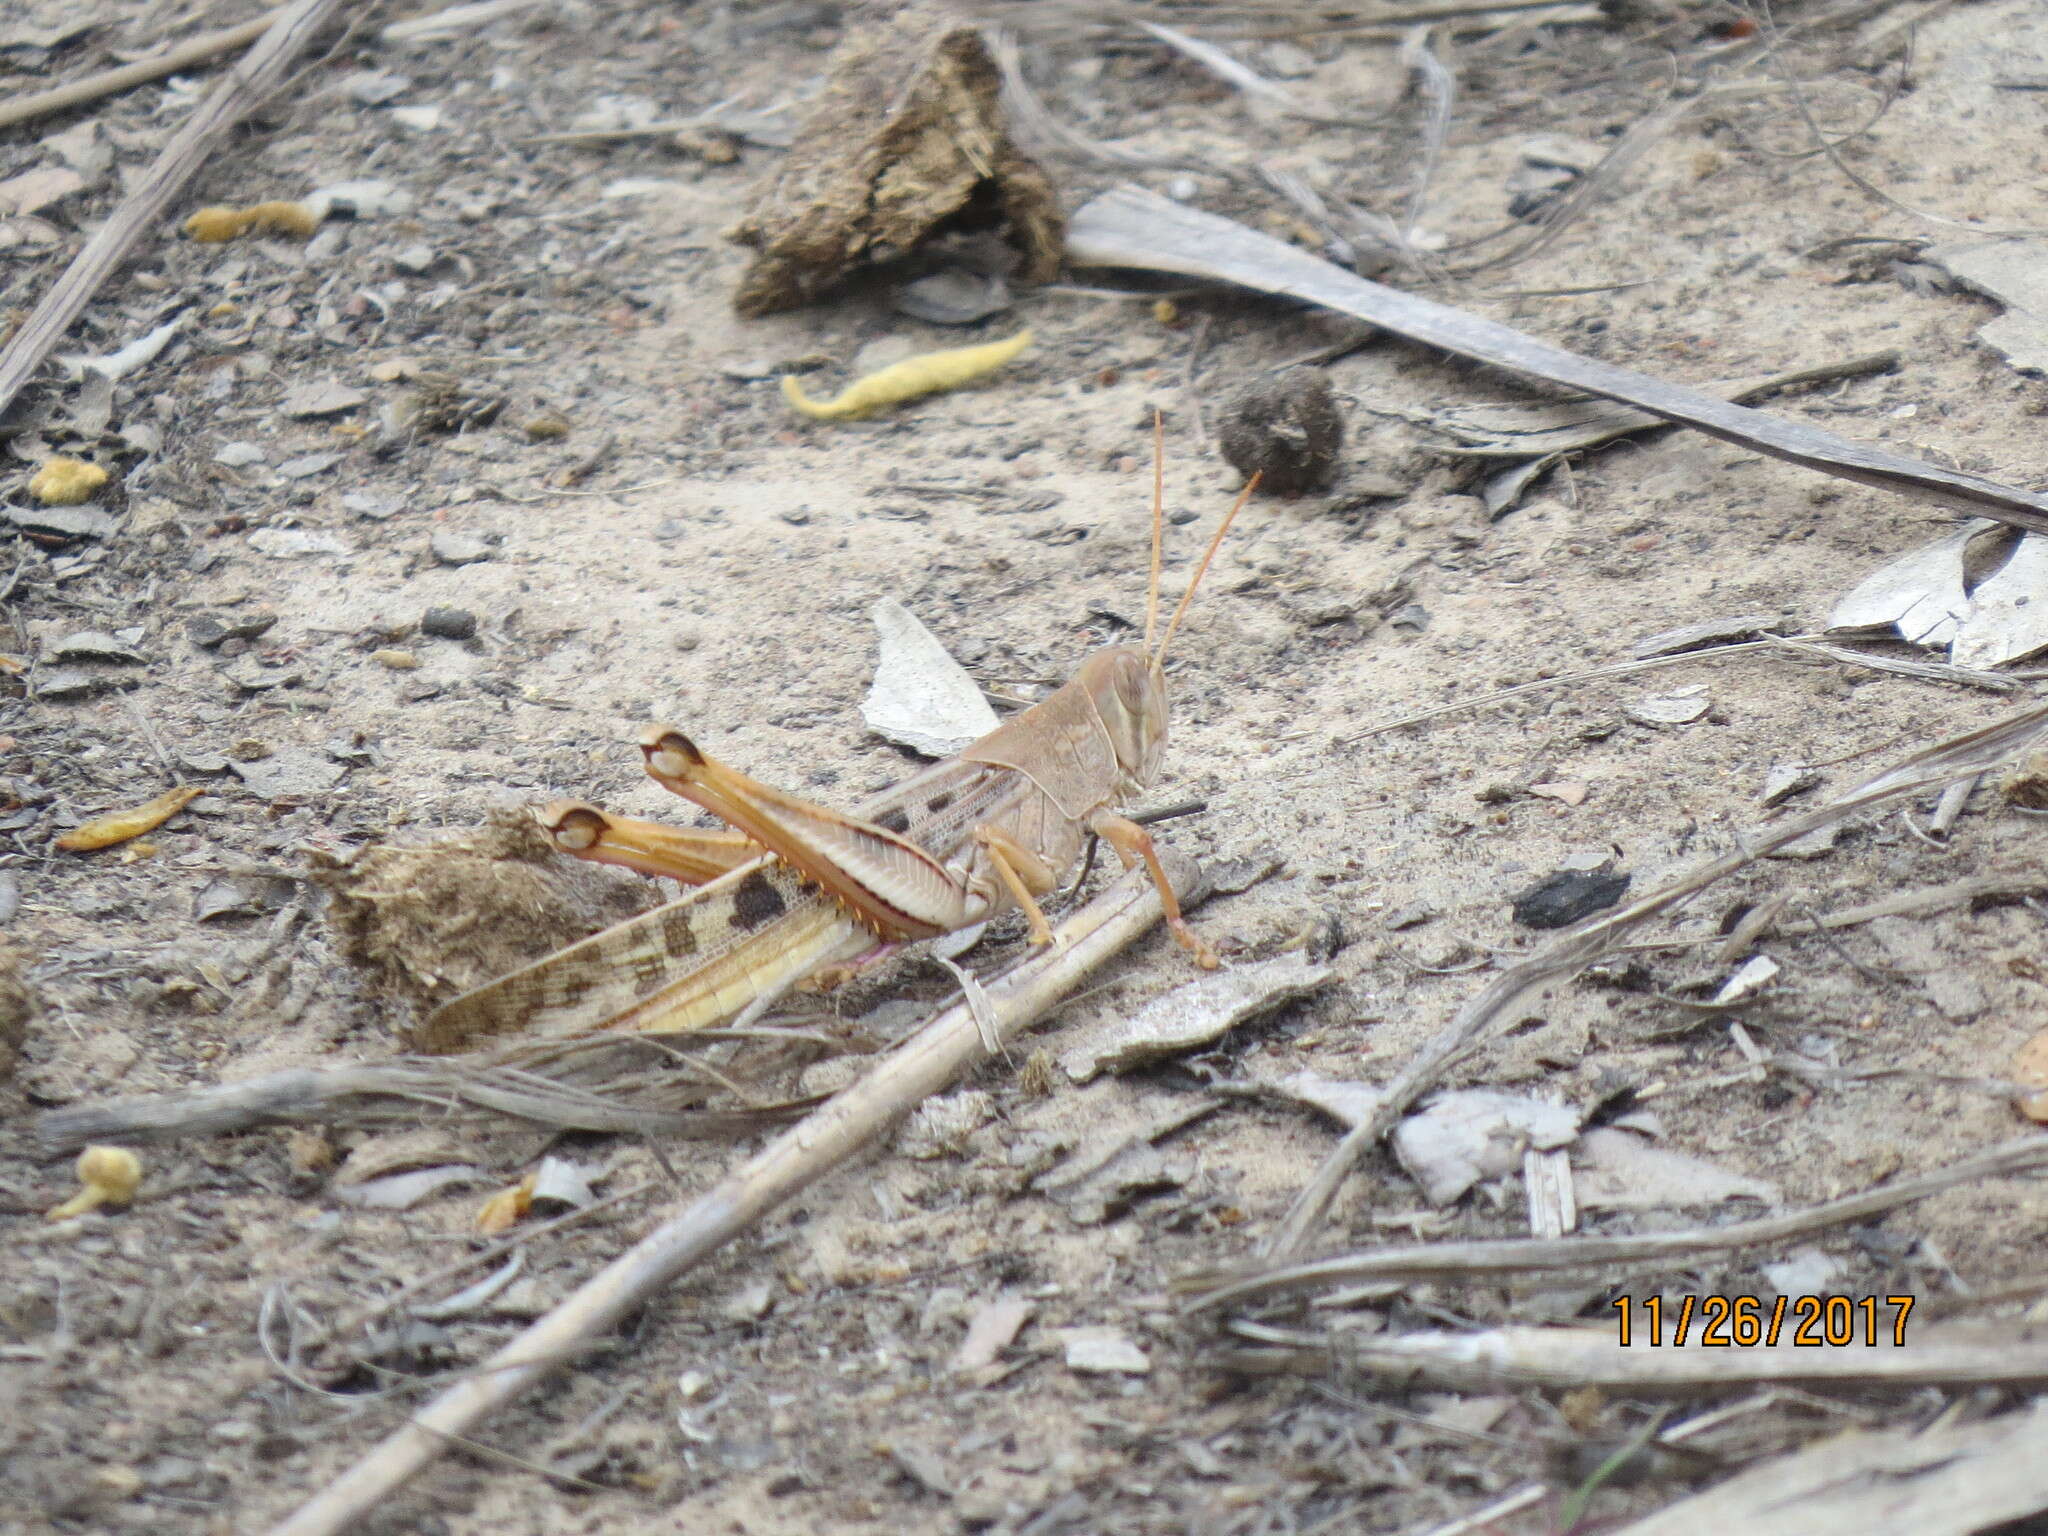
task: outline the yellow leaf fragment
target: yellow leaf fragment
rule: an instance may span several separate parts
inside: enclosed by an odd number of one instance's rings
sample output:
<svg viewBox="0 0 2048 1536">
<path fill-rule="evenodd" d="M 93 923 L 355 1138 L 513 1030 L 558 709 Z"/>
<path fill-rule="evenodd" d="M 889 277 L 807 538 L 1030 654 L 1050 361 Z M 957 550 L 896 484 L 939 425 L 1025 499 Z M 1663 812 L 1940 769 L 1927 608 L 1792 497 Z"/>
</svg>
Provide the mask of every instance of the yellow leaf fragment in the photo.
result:
<svg viewBox="0 0 2048 1536">
<path fill-rule="evenodd" d="M 279 200 L 260 203 L 246 208 L 210 206 L 197 211 L 185 221 L 184 230 L 190 238 L 203 243 L 223 243 L 250 233 L 276 235 L 303 240 L 310 238 L 317 230 L 321 221 L 320 213 L 305 203 Z"/>
<path fill-rule="evenodd" d="M 139 1188 L 143 1173 L 141 1161 L 131 1150 L 107 1145 L 92 1145 L 82 1150 L 77 1163 L 77 1173 L 83 1187 L 79 1193 L 46 1213 L 46 1219 L 52 1221 L 66 1220 L 104 1204 L 127 1205 Z"/>
<path fill-rule="evenodd" d="M 476 1221 L 476 1232 L 486 1236 L 497 1235 L 509 1230 L 529 1214 L 538 1173 L 530 1173 L 518 1183 L 491 1196 L 480 1209 Z"/>
<path fill-rule="evenodd" d="M 74 505 L 89 501 L 109 479 L 109 472 L 101 466 L 80 459 L 58 456 L 45 461 L 29 480 L 29 491 L 44 505 Z"/>
<path fill-rule="evenodd" d="M 911 357 L 852 382 L 840 395 L 828 401 L 814 401 L 806 395 L 796 376 L 782 378 L 783 393 L 791 405 L 802 414 L 817 419 L 843 420 L 863 417 L 885 407 L 964 385 L 990 374 L 1022 353 L 1033 342 L 1033 333 L 1027 329 L 1010 338 L 978 346 L 936 351 Z"/>
<path fill-rule="evenodd" d="M 55 846 L 66 851 L 93 851 L 125 842 L 155 829 L 204 792 L 203 787 L 187 785 L 172 789 L 139 806 L 93 818 L 58 838 Z"/>
</svg>

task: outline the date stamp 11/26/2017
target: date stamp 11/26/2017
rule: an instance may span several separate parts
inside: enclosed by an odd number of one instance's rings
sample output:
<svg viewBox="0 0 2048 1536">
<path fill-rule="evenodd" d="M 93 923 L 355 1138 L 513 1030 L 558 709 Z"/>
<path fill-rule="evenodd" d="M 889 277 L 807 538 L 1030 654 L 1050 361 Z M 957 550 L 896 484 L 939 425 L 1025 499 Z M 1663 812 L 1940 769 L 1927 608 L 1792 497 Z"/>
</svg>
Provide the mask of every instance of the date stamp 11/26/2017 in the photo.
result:
<svg viewBox="0 0 2048 1536">
<path fill-rule="evenodd" d="M 1769 1298 L 1754 1295 L 1686 1294 L 1679 1296 L 1619 1296 L 1612 1304 L 1618 1315 L 1618 1342 L 1621 1347 L 1775 1347 L 1785 1343 L 1799 1348 L 1904 1347 L 1908 1320 L 1917 1299 L 1911 1295 L 1804 1295 Z"/>
</svg>

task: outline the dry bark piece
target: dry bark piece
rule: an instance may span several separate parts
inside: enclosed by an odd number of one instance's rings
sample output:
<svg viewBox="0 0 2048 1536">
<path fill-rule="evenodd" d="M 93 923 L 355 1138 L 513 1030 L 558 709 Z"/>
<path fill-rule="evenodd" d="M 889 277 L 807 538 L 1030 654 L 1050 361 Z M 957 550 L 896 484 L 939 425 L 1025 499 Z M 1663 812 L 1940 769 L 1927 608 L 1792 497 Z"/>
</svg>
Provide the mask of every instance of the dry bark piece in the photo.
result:
<svg viewBox="0 0 2048 1536">
<path fill-rule="evenodd" d="M 1000 77 L 977 28 L 940 8 L 914 7 L 882 27 L 858 30 L 836 54 L 821 95 L 786 158 L 728 237 L 759 252 L 742 278 L 733 303 L 741 315 L 758 316 L 811 302 L 860 273 L 904 258 L 931 239 L 971 221 L 1007 224 L 1007 239 L 1021 251 L 1020 282 L 1045 282 L 1059 270 L 1065 228 L 1052 185 L 1040 167 L 1013 146 L 999 103 Z"/>
<path fill-rule="evenodd" d="M 1227 404 L 1220 430 L 1222 456 L 1246 478 L 1258 473 L 1262 490 L 1291 498 L 1318 489 L 1329 480 L 1343 443 L 1344 424 L 1326 376 L 1315 370 L 1293 370 L 1273 378 L 1262 379 L 1243 389 Z"/>
</svg>

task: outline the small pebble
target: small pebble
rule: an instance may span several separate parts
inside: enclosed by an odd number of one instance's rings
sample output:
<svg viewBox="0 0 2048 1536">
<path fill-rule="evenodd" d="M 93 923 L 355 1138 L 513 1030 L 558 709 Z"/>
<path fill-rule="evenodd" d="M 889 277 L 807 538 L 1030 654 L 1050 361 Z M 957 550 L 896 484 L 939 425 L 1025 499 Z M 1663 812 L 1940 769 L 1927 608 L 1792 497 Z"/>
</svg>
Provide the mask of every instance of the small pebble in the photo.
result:
<svg viewBox="0 0 2048 1536">
<path fill-rule="evenodd" d="M 653 536 L 657 541 L 668 542 L 681 538 L 687 530 L 687 526 L 681 519 L 667 518 L 659 522 L 653 531 Z"/>
<path fill-rule="evenodd" d="M 467 609 L 436 606 L 428 609 L 423 616 L 420 627 L 423 633 L 431 636 L 456 640 L 468 640 L 476 635 L 478 627 L 477 615 Z"/>
<path fill-rule="evenodd" d="M 370 659 L 377 664 L 394 671 L 407 671 L 419 669 L 420 662 L 416 655 L 409 650 L 386 648 L 372 652 Z"/>
<path fill-rule="evenodd" d="M 489 560 L 492 552 L 490 546 L 480 536 L 446 529 L 435 531 L 430 540 L 431 553 L 436 560 L 446 565 L 457 566 Z"/>
</svg>

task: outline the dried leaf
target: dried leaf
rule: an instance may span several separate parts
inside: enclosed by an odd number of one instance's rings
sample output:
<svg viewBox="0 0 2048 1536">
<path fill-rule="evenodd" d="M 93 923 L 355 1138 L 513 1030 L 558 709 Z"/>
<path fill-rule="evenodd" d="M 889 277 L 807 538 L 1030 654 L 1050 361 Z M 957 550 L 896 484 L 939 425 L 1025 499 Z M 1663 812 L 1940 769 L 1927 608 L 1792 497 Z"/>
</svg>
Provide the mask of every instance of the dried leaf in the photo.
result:
<svg viewBox="0 0 2048 1536">
<path fill-rule="evenodd" d="M 996 728 L 999 720 L 973 680 L 930 631 L 895 598 L 883 598 L 871 609 L 880 651 L 874 680 L 861 708 L 869 729 L 888 740 L 931 758 L 947 757 Z"/>
<path fill-rule="evenodd" d="M 1333 969 L 1294 952 L 1274 959 L 1205 976 L 1151 1001 L 1126 1019 L 1114 1019 L 1090 1031 L 1060 1058 L 1063 1071 L 1076 1083 L 1084 1083 L 1105 1072 L 1122 1073 L 1160 1059 L 1209 1045 L 1240 1023 L 1323 988 L 1335 978 Z"/>
<path fill-rule="evenodd" d="M 1517 1171 L 1526 1149 L 1548 1150 L 1570 1144 L 1577 1135 L 1582 1118 L 1575 1108 L 1486 1088 L 1442 1094 L 1396 1126 L 1390 1141 L 1397 1157 L 1431 1205 L 1448 1206 L 1481 1180 Z"/>
<path fill-rule="evenodd" d="M 1600 1127 L 1581 1137 L 1574 1160 L 1577 1173 L 1577 1196 L 1582 1209 L 1633 1209 L 1701 1206 L 1738 1198 L 1753 1198 L 1774 1206 L 1782 1203 L 1782 1193 L 1768 1181 L 1746 1177 L 1699 1158 L 1653 1146 L 1630 1132 Z"/>
</svg>

